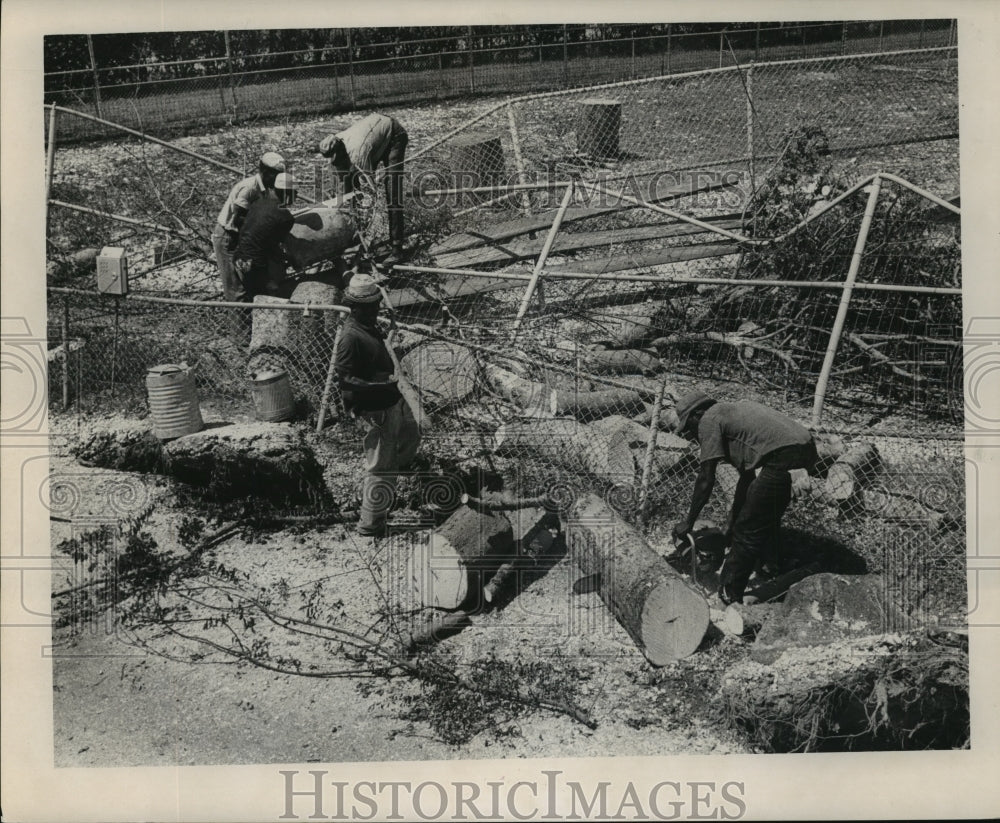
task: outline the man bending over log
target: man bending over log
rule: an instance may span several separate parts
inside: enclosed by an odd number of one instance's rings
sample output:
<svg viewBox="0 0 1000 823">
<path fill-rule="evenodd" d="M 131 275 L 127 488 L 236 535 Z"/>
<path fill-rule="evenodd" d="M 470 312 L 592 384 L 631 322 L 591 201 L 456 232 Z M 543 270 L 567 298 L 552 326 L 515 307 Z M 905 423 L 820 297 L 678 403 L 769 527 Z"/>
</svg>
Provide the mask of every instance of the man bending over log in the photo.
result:
<svg viewBox="0 0 1000 823">
<path fill-rule="evenodd" d="M 724 603 L 741 602 L 748 581 L 757 563 L 777 557 L 780 521 L 791 499 L 791 469 L 803 468 L 813 473 L 817 457 L 816 446 L 809 431 L 786 415 L 754 401 L 719 402 L 696 390 L 682 397 L 676 405 L 677 433 L 701 444 L 700 469 L 695 483 L 688 517 L 675 525 L 673 532 L 675 540 L 684 542 L 714 490 L 717 463 L 723 459 L 738 469 L 739 477 L 725 534 L 730 550 L 721 571 L 719 596 Z"/>
<path fill-rule="evenodd" d="M 363 421 L 366 429 L 364 448 L 367 475 L 363 485 L 360 518 L 357 531 L 359 535 L 378 537 L 386 535 L 388 513 L 391 505 L 397 474 L 413 461 L 420 443 L 420 431 L 409 405 L 403 398 L 394 375 L 394 365 L 376 321 L 383 293 L 370 275 L 355 273 L 344 293 L 344 303 L 351 308 L 351 316 L 344 321 L 336 349 L 334 365 L 347 411 Z"/>
<path fill-rule="evenodd" d="M 363 185 L 371 192 L 375 191 L 374 178 L 377 167 L 382 164 L 386 170 L 385 185 L 391 254 L 382 262 L 389 265 L 401 262 L 404 254 L 403 169 L 408 133 L 394 117 L 375 113 L 366 117 L 339 133 L 325 137 L 318 144 L 318 152 L 330 161 L 334 174 L 340 182 L 344 193 L 351 193 Z"/>
<path fill-rule="evenodd" d="M 285 162 L 282 156 L 274 152 L 265 152 L 260 159 L 258 173 L 242 180 L 234 185 L 220 211 L 211 238 L 225 300 L 231 302 L 248 302 L 242 281 L 234 274 L 233 255 L 238 242 L 240 230 L 252 204 L 261 198 L 274 197 L 274 184 L 278 174 L 285 172 Z"/>
</svg>

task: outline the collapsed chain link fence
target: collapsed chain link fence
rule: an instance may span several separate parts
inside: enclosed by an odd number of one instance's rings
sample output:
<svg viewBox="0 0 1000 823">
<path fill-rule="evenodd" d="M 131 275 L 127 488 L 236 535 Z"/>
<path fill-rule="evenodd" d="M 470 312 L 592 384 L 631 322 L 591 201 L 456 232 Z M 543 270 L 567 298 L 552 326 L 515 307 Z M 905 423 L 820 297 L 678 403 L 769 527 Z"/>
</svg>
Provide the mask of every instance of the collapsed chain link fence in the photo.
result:
<svg viewBox="0 0 1000 823">
<path fill-rule="evenodd" d="M 706 71 L 557 95 L 538 95 L 490 107 L 443 138 L 413 141 L 406 168 L 412 182 L 406 217 L 417 253 L 391 292 L 398 355 L 436 425 L 424 451 L 445 448 L 486 465 L 518 494 L 570 501 L 582 490 L 600 490 L 623 515 L 654 533 L 686 514 L 697 451 L 669 434 L 669 410 L 683 391 L 701 386 L 721 400 L 758 399 L 811 424 L 818 436 L 838 439 L 841 454 L 870 443 L 878 455 L 857 468 L 857 485 L 843 491 L 829 476 L 798 480 L 788 520 L 791 552 L 828 554 L 836 568 L 881 570 L 908 612 L 940 612 L 941 604 L 964 603 L 964 468 L 962 452 L 961 280 L 956 208 L 941 198 L 957 191 L 957 105 L 954 49 Z M 214 306 L 216 273 L 207 258 L 208 232 L 233 173 L 219 166 L 196 169 L 161 146 L 121 146 L 118 183 L 88 191 L 62 179 L 52 195 L 91 209 L 53 209 L 49 233 L 67 247 L 113 242 L 130 248 L 135 297 L 96 296 L 67 256 L 52 255 L 50 328 L 50 398 L 85 412 L 145 413 L 145 374 L 154 364 L 185 361 L 194 367 L 201 403 L 221 419 L 253 413 L 249 375 L 266 367 L 287 370 L 297 393 L 300 419 L 315 428 L 321 413 L 343 419 L 328 381 L 338 312 L 303 304 L 336 305 L 341 293 L 329 284 L 302 291 L 299 304 L 255 305 L 250 343 L 240 337 L 239 308 Z M 720 488 L 704 515 L 724 523 L 736 475 L 720 471 Z M 307 169 L 312 145 L 304 140 L 288 152 L 324 194 L 326 168 Z M 386 236 L 383 205 L 357 217 L 371 239 Z M 248 139 L 234 148 L 241 158 L 257 157 L 263 145 Z M 167 294 L 195 299 L 171 303 L 150 299 Z M 940 195 L 929 200 L 906 182 Z"/>
</svg>

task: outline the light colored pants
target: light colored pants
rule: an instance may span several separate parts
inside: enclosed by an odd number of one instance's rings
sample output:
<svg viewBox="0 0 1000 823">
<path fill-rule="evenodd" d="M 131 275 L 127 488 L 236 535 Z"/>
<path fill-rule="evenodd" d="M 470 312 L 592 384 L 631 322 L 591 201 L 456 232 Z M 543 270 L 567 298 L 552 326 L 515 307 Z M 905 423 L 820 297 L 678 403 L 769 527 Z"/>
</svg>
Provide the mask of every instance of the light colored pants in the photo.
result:
<svg viewBox="0 0 1000 823">
<path fill-rule="evenodd" d="M 364 421 L 367 430 L 364 439 L 365 464 L 367 472 L 363 487 L 359 526 L 361 530 L 377 530 L 385 525 L 393 501 L 397 474 L 412 462 L 420 445 L 420 432 L 409 405 L 401 398 L 394 406 L 382 411 L 358 413 L 358 417 Z"/>
<path fill-rule="evenodd" d="M 227 302 L 249 302 L 242 280 L 235 274 L 232 253 L 227 250 L 228 236 L 223 226 L 216 222 L 211 238 L 224 297 Z"/>
</svg>

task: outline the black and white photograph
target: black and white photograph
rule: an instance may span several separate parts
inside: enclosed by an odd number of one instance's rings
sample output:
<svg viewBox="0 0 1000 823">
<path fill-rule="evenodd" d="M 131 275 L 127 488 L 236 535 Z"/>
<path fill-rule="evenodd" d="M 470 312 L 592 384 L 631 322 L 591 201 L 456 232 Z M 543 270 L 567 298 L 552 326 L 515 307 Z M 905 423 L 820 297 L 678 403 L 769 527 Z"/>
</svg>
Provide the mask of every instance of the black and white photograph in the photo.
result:
<svg viewBox="0 0 1000 823">
<path fill-rule="evenodd" d="M 992 816 L 1000 805 L 985 757 L 995 750 L 995 654 L 1000 568 L 991 529 L 1000 397 L 1000 318 L 990 312 L 996 248 L 995 80 L 982 62 L 994 34 L 967 5 L 706 5 L 554 6 L 538 14 L 336 10 L 309 4 L 287 15 L 179 2 L 163 16 L 113 3 L 106 18 L 76 13 L 35 22 L 26 129 L 5 132 L 3 209 L 4 763 L 22 762 L 2 793 L 9 819 L 678 819 L 842 816 Z M 11 736 L 27 694 L 43 724 Z M 19 214 L 14 172 L 31 192 L 30 220 Z M 5 37 L 4 96 L 19 69 Z M 128 785 L 119 804 L 102 791 L 117 776 Z"/>
</svg>

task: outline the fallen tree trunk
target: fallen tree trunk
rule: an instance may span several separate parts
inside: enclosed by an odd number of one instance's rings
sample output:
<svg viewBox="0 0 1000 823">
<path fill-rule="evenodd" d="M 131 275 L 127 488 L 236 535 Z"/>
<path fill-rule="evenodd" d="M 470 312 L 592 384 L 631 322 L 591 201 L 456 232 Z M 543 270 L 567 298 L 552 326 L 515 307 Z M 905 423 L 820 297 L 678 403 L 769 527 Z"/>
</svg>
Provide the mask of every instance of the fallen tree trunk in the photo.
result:
<svg viewBox="0 0 1000 823">
<path fill-rule="evenodd" d="M 646 408 L 642 398 L 638 392 L 621 389 L 608 389 L 588 392 L 567 390 L 558 390 L 554 391 L 555 401 L 555 414 L 559 416 L 571 416 L 582 422 L 588 422 L 612 415 L 626 415 L 636 414 Z"/>
<path fill-rule="evenodd" d="M 555 393 L 552 389 L 542 383 L 524 378 L 507 370 L 491 364 L 485 364 L 483 374 L 490 387 L 503 397 L 526 411 L 551 416 L 555 416 L 557 403 Z"/>
<path fill-rule="evenodd" d="M 654 374 L 660 371 L 662 364 L 658 357 L 644 350 L 632 349 L 613 350 L 608 348 L 589 351 L 584 357 L 585 366 L 595 374 Z"/>
<path fill-rule="evenodd" d="M 598 594 L 652 664 L 663 665 L 692 654 L 701 642 L 709 625 L 709 606 L 703 595 L 687 583 L 654 551 L 640 534 L 621 518 L 599 497 L 590 494 L 580 497 L 571 507 L 567 518 L 566 539 L 574 559 L 585 575 L 599 575 Z"/>
<path fill-rule="evenodd" d="M 617 484 L 633 485 L 636 478 L 636 463 L 625 436 L 621 431 L 608 433 L 573 420 L 557 419 L 539 419 L 504 424 L 497 431 L 495 438 L 495 452 L 515 456 L 526 453 L 536 454 L 556 465 L 574 472 L 584 472 L 601 480 Z"/>
<path fill-rule="evenodd" d="M 205 496 L 222 501 L 245 497 L 263 498 L 273 503 L 314 502 L 328 501 L 329 495 L 323 476 L 323 471 L 300 429 L 278 423 L 248 423 L 210 428 L 177 438 L 164 444 L 163 451 L 169 474 L 186 483 L 203 488 Z"/>
<path fill-rule="evenodd" d="M 880 455 L 873 444 L 863 443 L 853 447 L 839 457 L 829 468 L 826 479 L 826 492 L 831 499 L 844 501 L 854 498 L 860 490 L 867 486 L 881 468 Z"/>
</svg>

